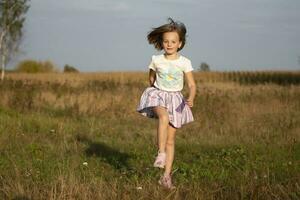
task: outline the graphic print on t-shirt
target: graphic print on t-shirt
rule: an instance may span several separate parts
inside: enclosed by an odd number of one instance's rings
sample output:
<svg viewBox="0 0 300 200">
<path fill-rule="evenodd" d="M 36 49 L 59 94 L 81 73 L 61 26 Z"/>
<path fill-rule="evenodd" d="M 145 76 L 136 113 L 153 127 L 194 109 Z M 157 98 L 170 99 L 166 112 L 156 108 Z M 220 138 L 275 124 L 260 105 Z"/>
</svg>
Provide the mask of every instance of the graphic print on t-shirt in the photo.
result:
<svg viewBox="0 0 300 200">
<path fill-rule="evenodd" d="M 182 83 L 182 70 L 178 67 L 168 67 L 164 68 L 161 68 L 160 71 L 159 75 L 161 78 L 161 83 L 163 87 L 167 88 L 171 88 L 175 86 L 183 84 Z"/>
</svg>

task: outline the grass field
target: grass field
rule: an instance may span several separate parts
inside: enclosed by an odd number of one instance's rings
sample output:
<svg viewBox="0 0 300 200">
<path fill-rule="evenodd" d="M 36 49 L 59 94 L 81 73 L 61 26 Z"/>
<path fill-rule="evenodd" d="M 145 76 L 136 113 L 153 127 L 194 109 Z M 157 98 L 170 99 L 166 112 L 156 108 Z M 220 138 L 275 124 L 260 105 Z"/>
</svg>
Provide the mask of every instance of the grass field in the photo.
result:
<svg viewBox="0 0 300 200">
<path fill-rule="evenodd" d="M 194 73 L 197 84 L 197 94 L 193 111 L 196 121 L 185 126 L 177 132 L 173 179 L 177 189 L 169 192 L 156 184 L 162 172 L 152 167 L 156 152 L 156 121 L 139 115 L 135 110 L 140 96 L 148 81 L 146 73 L 120 73 L 38 74 L 8 74 L 7 79 L 0 84 L 0 199 L 233 199 L 300 199 L 300 86 L 296 84 L 246 84 L 221 79 L 210 81 L 210 77 L 220 76 L 212 73 Z M 187 94 L 186 87 L 182 93 Z"/>
</svg>

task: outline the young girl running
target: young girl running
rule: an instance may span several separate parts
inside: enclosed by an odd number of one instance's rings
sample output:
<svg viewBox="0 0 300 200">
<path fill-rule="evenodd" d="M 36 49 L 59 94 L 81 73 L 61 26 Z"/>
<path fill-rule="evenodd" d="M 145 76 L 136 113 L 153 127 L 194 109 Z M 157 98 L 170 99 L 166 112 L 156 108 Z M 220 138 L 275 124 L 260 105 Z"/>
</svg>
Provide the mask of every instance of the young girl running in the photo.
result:
<svg viewBox="0 0 300 200">
<path fill-rule="evenodd" d="M 150 87 L 146 88 L 141 97 L 137 110 L 139 112 L 145 116 L 158 118 L 157 136 L 158 138 L 158 154 L 154 163 L 154 167 L 165 168 L 164 175 L 160 178 L 159 183 L 163 186 L 170 189 L 174 188 L 171 178 L 171 173 L 174 156 L 175 136 L 175 132 L 184 124 L 194 121 L 194 119 L 190 107 L 193 107 L 193 103 L 196 92 L 196 87 L 192 72 L 193 68 L 189 59 L 177 53 L 184 47 L 185 43 L 186 29 L 184 24 L 179 22 L 175 22 L 170 18 L 168 23 L 153 29 L 147 36 L 149 43 L 154 45 L 157 50 L 163 50 L 164 54 L 152 56 L 152 60 L 149 66 L 149 77 Z M 187 99 L 184 98 L 181 92 L 183 88 L 184 78 L 186 79 L 189 90 L 189 95 Z"/>
</svg>

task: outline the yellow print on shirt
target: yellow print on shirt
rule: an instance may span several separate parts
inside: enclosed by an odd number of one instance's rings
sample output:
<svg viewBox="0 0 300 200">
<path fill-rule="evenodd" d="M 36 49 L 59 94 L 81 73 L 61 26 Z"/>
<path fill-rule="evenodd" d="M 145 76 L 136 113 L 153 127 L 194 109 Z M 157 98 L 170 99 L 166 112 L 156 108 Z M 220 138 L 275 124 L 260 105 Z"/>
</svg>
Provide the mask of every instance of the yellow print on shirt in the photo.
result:
<svg viewBox="0 0 300 200">
<path fill-rule="evenodd" d="M 171 67 L 169 68 L 161 71 L 162 84 L 165 88 L 166 87 L 170 88 L 180 86 L 182 83 L 183 74 L 179 67 Z"/>
<path fill-rule="evenodd" d="M 171 81 L 175 78 L 171 75 L 166 75 L 166 76 L 167 81 Z"/>
</svg>

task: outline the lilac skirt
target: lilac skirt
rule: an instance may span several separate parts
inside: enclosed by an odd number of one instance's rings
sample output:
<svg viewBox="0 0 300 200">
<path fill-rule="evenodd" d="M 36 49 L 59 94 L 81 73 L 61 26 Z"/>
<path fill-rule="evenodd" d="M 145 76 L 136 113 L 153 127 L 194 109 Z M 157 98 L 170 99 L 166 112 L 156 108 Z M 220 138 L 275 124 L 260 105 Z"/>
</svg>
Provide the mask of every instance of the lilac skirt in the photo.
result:
<svg viewBox="0 0 300 200">
<path fill-rule="evenodd" d="M 136 110 L 143 115 L 152 118 L 157 118 L 157 117 L 152 108 L 158 106 L 164 107 L 167 109 L 169 116 L 169 120 L 170 124 L 176 128 L 180 128 L 183 125 L 194 121 L 193 115 L 189 106 L 185 102 L 184 98 L 180 91 L 176 92 L 170 92 L 161 90 L 153 87 L 146 88 L 141 97 L 140 102 Z"/>
</svg>

